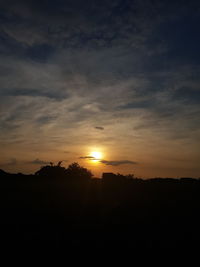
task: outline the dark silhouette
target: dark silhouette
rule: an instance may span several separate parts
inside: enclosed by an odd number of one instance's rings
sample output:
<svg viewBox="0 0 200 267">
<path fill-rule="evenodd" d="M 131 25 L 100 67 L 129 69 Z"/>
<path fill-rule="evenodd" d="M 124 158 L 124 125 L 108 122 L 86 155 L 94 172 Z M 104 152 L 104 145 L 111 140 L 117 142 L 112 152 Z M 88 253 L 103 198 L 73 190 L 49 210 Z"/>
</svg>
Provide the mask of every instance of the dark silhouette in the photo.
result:
<svg viewBox="0 0 200 267">
<path fill-rule="evenodd" d="M 85 168 L 80 166 L 79 164 L 75 162 L 68 166 L 68 168 L 66 170 L 66 175 L 71 178 L 78 179 L 89 179 L 93 177 L 93 176 L 92 172 Z"/>
<path fill-rule="evenodd" d="M 66 175 L 66 170 L 65 168 L 61 166 L 62 161 L 59 161 L 57 165 L 55 165 L 51 162 L 50 161 L 50 165 L 45 166 L 41 167 L 41 169 L 36 172 L 35 175 L 39 175 L 40 176 L 52 178 L 53 177 L 62 177 Z"/>
<path fill-rule="evenodd" d="M 118 174 L 110 173 L 103 173 L 102 176 L 102 180 L 106 182 L 115 182 L 113 183 L 121 181 L 124 182 L 127 180 L 132 179 L 134 179 L 134 174 L 123 175 L 119 173 Z"/>
<path fill-rule="evenodd" d="M 134 251 L 138 249 L 151 248 L 155 249 L 162 248 L 186 248 L 197 247 L 200 241 L 200 220 L 199 215 L 200 193 L 200 180 L 189 178 L 174 179 L 168 178 L 154 178 L 146 180 L 136 178 L 132 175 L 127 175 L 108 173 L 104 173 L 101 179 L 94 179 L 91 172 L 77 163 L 72 163 L 66 168 L 61 165 L 62 161 L 57 164 L 52 163 L 43 167 L 33 175 L 9 174 L 0 169 L 0 184 L 1 242 L 15 248 L 38 247 L 48 249 L 57 246 L 65 251 L 67 247 L 74 248 L 99 248 L 120 250 L 127 249 Z"/>
<path fill-rule="evenodd" d="M 56 179 L 62 178 L 73 179 L 77 180 L 78 179 L 85 180 L 89 179 L 93 177 L 93 174 L 87 169 L 81 166 L 77 163 L 76 162 L 69 165 L 67 169 L 66 168 L 61 166 L 62 162 L 63 161 L 60 161 L 56 164 L 58 165 L 54 165 L 51 161 L 50 164 L 51 165 L 48 165 L 41 167 L 41 169 L 36 172 L 35 175 L 38 176 L 52 178 L 58 178 Z"/>
</svg>

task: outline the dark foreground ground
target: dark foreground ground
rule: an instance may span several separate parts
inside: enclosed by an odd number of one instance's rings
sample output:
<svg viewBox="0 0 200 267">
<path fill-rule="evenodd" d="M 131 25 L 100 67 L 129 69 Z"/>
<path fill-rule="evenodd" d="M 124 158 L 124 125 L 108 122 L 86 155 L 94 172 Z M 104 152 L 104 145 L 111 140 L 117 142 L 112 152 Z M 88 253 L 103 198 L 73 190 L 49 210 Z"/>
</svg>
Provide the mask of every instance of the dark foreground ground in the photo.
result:
<svg viewBox="0 0 200 267">
<path fill-rule="evenodd" d="M 200 218 L 199 214 L 200 194 L 200 181 L 193 179 L 183 179 L 179 180 L 167 179 L 153 179 L 148 181 L 138 180 L 110 181 L 96 179 L 85 181 L 69 181 L 57 178 L 50 179 L 33 176 L 11 175 L 1 175 L 0 182 L 0 242 L 4 249 L 15 250 L 33 249 L 35 247 L 48 250 L 53 248 L 65 249 L 69 248 L 100 249 L 104 251 L 108 249 L 141 249 L 172 248 L 198 248 L 200 240 Z"/>
</svg>

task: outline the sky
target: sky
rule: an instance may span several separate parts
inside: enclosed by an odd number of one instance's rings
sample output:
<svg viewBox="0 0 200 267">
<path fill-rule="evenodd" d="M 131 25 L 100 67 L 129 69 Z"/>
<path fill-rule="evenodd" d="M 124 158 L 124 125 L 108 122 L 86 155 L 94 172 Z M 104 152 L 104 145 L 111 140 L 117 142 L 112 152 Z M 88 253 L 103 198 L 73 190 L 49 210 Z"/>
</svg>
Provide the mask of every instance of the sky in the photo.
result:
<svg viewBox="0 0 200 267">
<path fill-rule="evenodd" d="M 12 172 L 34 173 L 43 165 L 53 162 L 63 161 L 63 167 L 76 162 L 92 171 L 99 178 L 102 172 L 131 173 L 138 177 L 200 177 L 200 35 L 199 31 L 200 19 L 200 1 L 116 0 L 77 0 L 69 1 L 59 0 L 55 1 L 35 0 L 17 1 L 17 0 L 0 1 L 0 168 Z M 100 156 L 96 161 L 93 152 L 98 152 Z"/>
</svg>

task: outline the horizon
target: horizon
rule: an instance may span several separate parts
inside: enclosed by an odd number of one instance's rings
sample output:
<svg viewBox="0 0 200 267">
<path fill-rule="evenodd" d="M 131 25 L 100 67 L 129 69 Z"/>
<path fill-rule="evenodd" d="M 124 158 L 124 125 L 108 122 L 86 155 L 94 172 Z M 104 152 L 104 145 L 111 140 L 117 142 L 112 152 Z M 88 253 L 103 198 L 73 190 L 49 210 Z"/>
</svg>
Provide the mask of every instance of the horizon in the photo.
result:
<svg viewBox="0 0 200 267">
<path fill-rule="evenodd" d="M 125 173 L 103 172 L 102 171 L 101 176 L 97 177 L 98 176 L 95 176 L 93 172 L 91 172 L 92 174 L 91 180 L 92 179 L 102 179 L 104 174 L 119 175 L 125 176 L 124 177 L 124 178 L 130 175 L 134 176 L 131 178 L 136 179 L 143 180 L 160 179 L 164 179 L 162 180 L 169 179 L 179 180 L 182 179 L 192 179 L 199 180 L 200 178 L 200 177 L 180 177 L 182 176 L 176 177 L 162 177 L 158 176 L 154 177 L 146 177 L 136 176 L 135 174 L 131 173 Z M 32 173 L 16 172 L 10 172 L 3 169 L 0 169 L 0 171 L 2 171 L 6 173 L 6 174 L 13 175 L 23 175 L 27 176 L 32 175 L 30 176 L 35 176 L 37 171 L 41 170 L 43 167 L 48 166 L 52 166 L 54 167 L 59 166 L 51 162 L 49 164 L 43 165 L 39 167 L 36 171 Z M 86 168 L 84 166 L 82 166 L 77 162 L 72 162 L 68 166 L 58 165 L 62 167 L 64 167 L 67 171 L 67 169 L 70 165 L 74 163 L 78 163 L 80 167 Z M 89 171 L 91 171 L 92 170 L 85 168 Z M 59 178 L 58 176 L 57 178 Z"/>
<path fill-rule="evenodd" d="M 12 0 L 0 3 L 0 128 L 0 169 L 10 172 L 34 173 L 43 165 L 53 162 L 63 161 L 63 167 L 75 162 L 88 169 L 97 177 L 101 177 L 102 173 L 107 172 L 127 174 L 148 178 L 157 177 L 187 177 L 200 178 L 200 55 L 199 51 L 200 43 L 199 27 L 200 23 L 200 2 L 194 0 L 187 2 L 174 1 L 128 0 L 76 1 Z"/>
</svg>

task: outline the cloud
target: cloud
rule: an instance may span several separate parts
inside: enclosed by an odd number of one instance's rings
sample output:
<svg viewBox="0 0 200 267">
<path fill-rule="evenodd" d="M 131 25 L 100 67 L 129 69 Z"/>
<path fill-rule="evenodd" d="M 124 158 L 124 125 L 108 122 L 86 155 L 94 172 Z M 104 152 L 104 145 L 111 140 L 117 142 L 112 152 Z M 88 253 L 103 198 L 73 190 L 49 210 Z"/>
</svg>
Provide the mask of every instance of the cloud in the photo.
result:
<svg viewBox="0 0 200 267">
<path fill-rule="evenodd" d="M 106 148 L 119 147 L 125 153 L 131 154 L 133 147 L 137 147 L 136 152 L 152 144 L 157 148 L 161 147 L 159 141 L 170 146 L 174 141 L 183 143 L 183 150 L 187 152 L 193 144 L 199 142 L 200 130 L 199 118 L 200 114 L 199 96 L 200 70 L 195 62 L 199 62 L 198 51 L 199 43 L 195 37 L 198 29 L 192 27 L 196 21 L 195 13 L 192 12 L 192 20 L 188 19 L 188 24 L 182 23 L 177 23 L 184 12 L 190 18 L 188 7 L 193 5 L 194 1 L 190 4 L 184 4 L 187 9 L 164 1 L 124 1 L 118 0 L 110 1 L 102 0 L 100 5 L 95 0 L 93 6 L 86 1 L 72 1 L 66 4 L 62 0 L 57 3 L 40 3 L 40 1 L 11 1 L 0 4 L 1 25 L 0 34 L 0 129 L 0 146 L 3 150 L 2 153 L 10 157 L 21 149 L 27 152 L 27 147 L 41 153 L 56 150 L 66 149 L 73 153 L 77 147 L 81 148 L 89 145 L 100 144 Z M 134 164 L 121 161 L 105 161 L 101 163 L 116 166 L 120 164 Z M 179 54 L 177 49 L 184 46 L 184 54 Z M 104 133 L 104 127 L 94 125 L 104 125 L 106 130 L 106 137 Z M 197 48 L 191 49 L 190 44 L 194 44 Z M 175 40 L 174 35 L 181 38 Z M 189 35 L 193 32 L 194 36 Z"/>
<path fill-rule="evenodd" d="M 137 162 L 126 160 L 112 161 L 104 160 L 100 160 L 100 162 L 106 165 L 117 166 L 127 164 L 135 164 L 133 165 L 138 164 Z"/>
<path fill-rule="evenodd" d="M 111 1 L 102 0 L 100 5 L 96 0 L 92 6 L 89 2 L 84 4 L 81 0 L 76 2 L 70 1 L 61 1 L 63 4 L 53 3 L 46 5 L 45 3 L 41 4 L 40 1 L 34 1 L 28 2 L 24 1 L 20 3 L 1 3 L 0 6 L 9 16 L 1 20 L 2 27 L 2 31 L 6 37 L 20 44 L 24 47 L 47 43 L 53 45 L 69 47 L 78 47 L 82 46 L 99 47 L 117 44 L 121 44 L 138 45 L 144 42 L 146 35 L 150 33 L 151 28 L 160 12 L 155 12 L 157 4 L 151 5 L 150 1 L 146 1 L 146 5 L 141 5 L 139 0 L 133 1 L 126 1 L 123 8 L 120 0 Z M 15 19 L 15 23 L 12 23 L 13 16 Z"/>
<path fill-rule="evenodd" d="M 41 160 L 37 158 L 38 159 L 36 159 L 32 161 L 27 162 L 30 164 L 40 165 L 44 165 L 49 164 L 49 162 Z"/>
<path fill-rule="evenodd" d="M 90 156 L 83 156 L 79 158 L 82 159 L 86 159 L 93 160 L 97 160 L 102 163 L 106 165 L 115 166 L 117 166 L 127 164 L 138 164 L 137 162 L 128 160 L 111 161 L 100 159 L 102 160 L 98 159 L 94 158 L 96 157 Z"/>
<path fill-rule="evenodd" d="M 35 89 L 31 88 L 8 88 L 6 89 L 1 91 L 0 94 L 7 96 L 11 96 L 15 97 L 20 96 L 40 97 L 46 97 L 51 99 L 62 100 L 67 95 L 63 96 L 65 95 L 56 94 L 56 92 L 54 92 L 49 88 L 47 92 L 46 88 Z"/>
<path fill-rule="evenodd" d="M 91 156 L 83 156 L 78 158 L 83 159 L 87 159 L 91 160 L 96 159 L 95 157 Z"/>
<path fill-rule="evenodd" d="M 96 126 L 95 129 L 100 130 L 104 130 L 104 127 Z"/>
<path fill-rule="evenodd" d="M 127 164 L 138 164 L 138 163 L 133 161 L 127 160 L 112 161 L 104 160 L 96 159 L 95 157 L 91 156 L 83 156 L 79 158 L 82 159 L 86 159 L 93 160 L 97 160 L 102 163 L 106 165 L 117 166 Z"/>
</svg>

